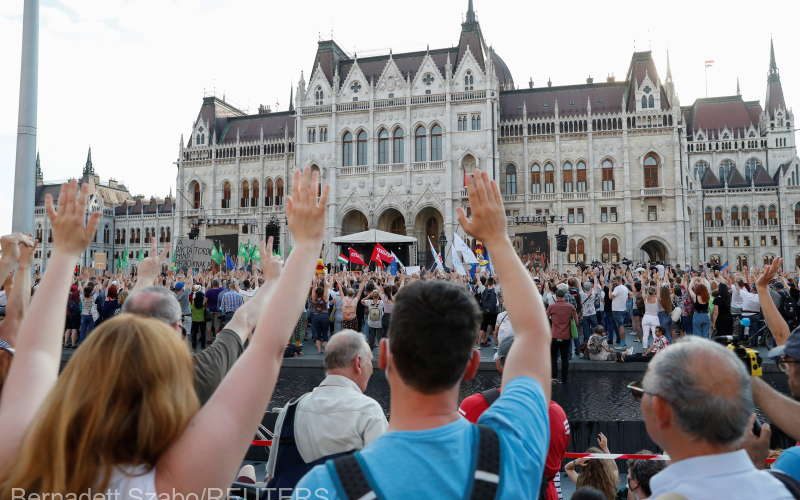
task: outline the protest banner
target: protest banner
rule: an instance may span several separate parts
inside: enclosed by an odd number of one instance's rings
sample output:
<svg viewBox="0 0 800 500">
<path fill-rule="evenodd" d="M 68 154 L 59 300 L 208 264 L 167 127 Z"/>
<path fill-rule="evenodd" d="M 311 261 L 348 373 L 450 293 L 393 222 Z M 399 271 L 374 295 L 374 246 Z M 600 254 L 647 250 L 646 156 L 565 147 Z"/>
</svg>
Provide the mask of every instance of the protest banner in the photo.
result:
<svg viewBox="0 0 800 500">
<path fill-rule="evenodd" d="M 177 239 L 175 251 L 175 264 L 178 269 L 205 269 L 210 267 L 212 259 L 213 242 L 209 240 L 205 240 L 182 238 Z"/>
</svg>

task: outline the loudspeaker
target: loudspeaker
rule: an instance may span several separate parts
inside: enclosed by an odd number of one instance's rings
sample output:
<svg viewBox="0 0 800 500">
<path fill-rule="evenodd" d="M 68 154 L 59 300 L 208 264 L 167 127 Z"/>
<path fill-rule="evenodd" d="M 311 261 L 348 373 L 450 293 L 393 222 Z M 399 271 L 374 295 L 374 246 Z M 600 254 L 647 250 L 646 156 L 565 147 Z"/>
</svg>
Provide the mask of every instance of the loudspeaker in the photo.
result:
<svg viewBox="0 0 800 500">
<path fill-rule="evenodd" d="M 566 252 L 567 250 L 568 240 L 568 236 L 565 234 L 560 234 L 556 235 L 556 241 L 557 251 L 562 252 Z"/>
</svg>

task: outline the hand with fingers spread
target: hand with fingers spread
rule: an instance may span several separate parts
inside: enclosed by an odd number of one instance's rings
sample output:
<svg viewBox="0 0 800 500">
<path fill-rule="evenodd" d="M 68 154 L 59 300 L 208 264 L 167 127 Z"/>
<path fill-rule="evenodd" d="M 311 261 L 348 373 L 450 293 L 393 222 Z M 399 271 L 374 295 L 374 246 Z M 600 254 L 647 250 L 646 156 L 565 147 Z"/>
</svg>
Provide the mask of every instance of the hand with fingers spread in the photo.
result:
<svg viewBox="0 0 800 500">
<path fill-rule="evenodd" d="M 80 255 L 89 245 L 96 231 L 101 216 L 101 212 L 92 212 L 86 221 L 86 213 L 87 199 L 90 192 L 90 184 L 84 183 L 79 189 L 76 181 L 72 181 L 61 186 L 58 202 L 58 209 L 55 208 L 53 197 L 48 193 L 45 198 L 45 206 L 51 225 L 53 233 L 53 245 L 55 250 L 76 257 Z"/>
<path fill-rule="evenodd" d="M 496 182 L 489 179 L 486 172 L 479 172 L 472 176 L 468 185 L 468 191 L 471 215 L 468 219 L 463 208 L 457 207 L 458 221 L 467 233 L 489 245 L 508 239 L 506 227 L 506 217 L 502 197 Z"/>
<path fill-rule="evenodd" d="M 280 275 L 282 267 L 282 261 L 280 257 L 272 252 L 273 246 L 273 238 L 271 235 L 265 244 L 262 240 L 259 245 L 260 257 L 260 265 L 266 281 L 275 281 Z"/>
<path fill-rule="evenodd" d="M 159 253 L 155 237 L 152 237 L 150 243 L 151 243 L 149 255 L 139 263 L 137 280 L 134 289 L 137 289 L 153 285 L 154 280 L 159 276 L 163 265 L 167 260 L 167 256 L 169 249 L 166 245 Z"/>
<path fill-rule="evenodd" d="M 779 257 L 775 257 L 770 264 L 764 267 L 763 271 L 756 280 L 756 284 L 757 288 L 766 290 L 769 286 L 771 281 L 779 274 L 783 260 Z"/>
<path fill-rule="evenodd" d="M 327 185 L 323 187 L 321 195 L 318 202 L 317 197 L 320 181 L 318 171 L 307 168 L 302 171 L 296 169 L 293 179 L 292 194 L 287 199 L 286 207 L 287 223 L 293 239 L 297 245 L 306 245 L 317 246 L 321 245 L 325 228 L 325 214 L 329 189 Z"/>
</svg>

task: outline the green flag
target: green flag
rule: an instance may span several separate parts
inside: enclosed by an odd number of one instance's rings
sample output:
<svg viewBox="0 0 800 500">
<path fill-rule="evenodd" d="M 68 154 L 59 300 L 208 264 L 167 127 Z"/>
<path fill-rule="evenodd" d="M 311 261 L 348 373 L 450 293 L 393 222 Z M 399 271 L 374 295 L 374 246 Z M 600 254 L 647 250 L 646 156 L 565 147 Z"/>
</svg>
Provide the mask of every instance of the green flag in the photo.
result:
<svg viewBox="0 0 800 500">
<path fill-rule="evenodd" d="M 212 249 L 211 257 L 212 261 L 221 266 L 224 261 L 224 256 L 222 252 L 219 247 L 217 242 L 215 242 Z"/>
<path fill-rule="evenodd" d="M 247 244 L 245 243 L 240 243 L 239 245 L 238 252 L 238 256 L 241 261 L 241 263 L 245 263 L 248 261 L 248 257 Z"/>
<path fill-rule="evenodd" d="M 128 253 L 127 249 L 125 249 L 121 257 L 120 264 L 123 269 L 126 269 L 128 266 Z"/>
<path fill-rule="evenodd" d="M 258 246 L 254 244 L 250 244 L 249 247 L 248 251 L 249 259 L 251 262 L 259 262 L 261 258 Z"/>
</svg>

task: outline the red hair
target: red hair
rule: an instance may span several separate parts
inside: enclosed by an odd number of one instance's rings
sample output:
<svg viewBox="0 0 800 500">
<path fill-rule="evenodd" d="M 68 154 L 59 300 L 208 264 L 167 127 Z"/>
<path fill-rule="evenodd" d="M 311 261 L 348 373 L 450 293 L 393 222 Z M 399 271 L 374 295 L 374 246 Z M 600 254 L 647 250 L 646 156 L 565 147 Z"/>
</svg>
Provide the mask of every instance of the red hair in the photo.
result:
<svg viewBox="0 0 800 500">
<path fill-rule="evenodd" d="M 701 299 L 703 303 L 709 303 L 709 294 L 708 290 L 703 283 L 698 283 L 692 288 L 696 296 Z"/>
</svg>

